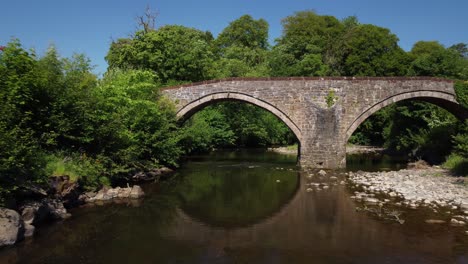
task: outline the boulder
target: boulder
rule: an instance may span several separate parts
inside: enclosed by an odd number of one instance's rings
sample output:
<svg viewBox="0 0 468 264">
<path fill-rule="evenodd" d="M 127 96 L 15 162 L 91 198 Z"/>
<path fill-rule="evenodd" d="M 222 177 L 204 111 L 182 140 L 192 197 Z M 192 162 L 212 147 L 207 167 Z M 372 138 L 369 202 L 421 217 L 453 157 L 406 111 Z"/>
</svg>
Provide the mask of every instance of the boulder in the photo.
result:
<svg viewBox="0 0 468 264">
<path fill-rule="evenodd" d="M 31 201 L 26 203 L 20 207 L 21 217 L 24 222 L 29 225 L 35 225 L 44 221 L 52 219 L 53 220 L 62 220 L 70 217 L 70 215 L 65 208 L 63 204 L 60 200 L 47 198 L 40 201 Z"/>
<path fill-rule="evenodd" d="M 327 174 L 324 170 L 321 170 L 317 173 L 322 176 L 323 176 Z"/>
<path fill-rule="evenodd" d="M 49 214 L 50 217 L 55 220 L 61 220 L 69 218 L 71 216 L 67 211 L 63 204 L 60 200 L 50 199 L 44 199 L 44 203 L 46 204 Z"/>
<path fill-rule="evenodd" d="M 144 196 L 144 193 L 141 187 L 137 185 L 134 185 L 132 188 L 131 192 L 130 193 L 130 198 L 131 198 L 135 199 L 140 198 Z"/>
<path fill-rule="evenodd" d="M 11 245 L 15 244 L 15 243 L 23 238 L 24 233 L 24 229 L 23 222 L 18 212 L 8 209 L 4 208 L 0 208 L 0 247 Z"/>
<path fill-rule="evenodd" d="M 20 207 L 20 211 L 22 219 L 25 223 L 31 225 L 39 223 L 45 220 L 49 217 L 49 210 L 45 203 L 42 201 L 29 201 L 24 204 Z"/>
</svg>

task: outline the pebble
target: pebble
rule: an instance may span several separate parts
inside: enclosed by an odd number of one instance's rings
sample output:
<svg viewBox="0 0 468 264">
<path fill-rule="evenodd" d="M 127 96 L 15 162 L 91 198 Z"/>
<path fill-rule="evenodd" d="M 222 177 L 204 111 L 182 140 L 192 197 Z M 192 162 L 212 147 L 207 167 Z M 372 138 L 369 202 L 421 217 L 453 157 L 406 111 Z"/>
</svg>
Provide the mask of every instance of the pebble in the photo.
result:
<svg viewBox="0 0 468 264">
<path fill-rule="evenodd" d="M 466 186 L 453 184 L 453 177 L 449 176 L 439 176 L 446 174 L 446 170 L 430 168 L 423 170 L 406 170 L 382 172 L 359 172 L 349 173 L 349 180 L 367 192 L 386 194 L 391 197 L 399 197 L 405 199 L 404 204 L 411 208 L 417 208 L 421 205 L 433 208 L 442 207 L 446 207 L 451 210 L 462 210 L 465 215 L 468 215 L 468 189 Z M 355 192 L 355 196 L 360 196 Z M 363 196 L 371 196 L 369 195 L 360 195 Z M 394 204 L 399 206 L 399 203 Z"/>
</svg>

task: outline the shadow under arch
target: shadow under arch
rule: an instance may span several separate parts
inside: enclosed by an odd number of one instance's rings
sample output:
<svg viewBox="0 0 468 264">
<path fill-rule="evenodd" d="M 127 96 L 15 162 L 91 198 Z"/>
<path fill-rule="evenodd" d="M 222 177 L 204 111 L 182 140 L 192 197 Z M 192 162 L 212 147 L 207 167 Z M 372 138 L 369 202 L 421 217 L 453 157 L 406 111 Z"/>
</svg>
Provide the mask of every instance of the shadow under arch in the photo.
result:
<svg viewBox="0 0 468 264">
<path fill-rule="evenodd" d="M 273 105 L 263 100 L 259 99 L 247 94 L 235 92 L 220 92 L 216 93 L 211 93 L 197 99 L 187 104 L 180 109 L 177 113 L 177 117 L 183 120 L 187 119 L 205 107 L 211 104 L 223 101 L 240 101 L 248 103 L 257 106 L 266 110 L 272 113 L 278 118 L 293 132 L 297 139 L 300 145 L 302 136 L 300 128 L 283 112 L 279 109 Z"/>
<path fill-rule="evenodd" d="M 345 137 L 345 142 L 347 142 L 356 129 L 367 119 L 373 114 L 378 111 L 385 107 L 397 102 L 405 100 L 415 100 L 424 101 L 438 106 L 445 109 L 451 113 L 456 117 L 462 121 L 468 119 L 468 109 L 465 108 L 458 103 L 454 95 L 449 93 L 435 91 L 424 90 L 420 91 L 417 91 L 397 94 L 375 104 L 368 108 L 359 115 L 351 124 L 347 129 Z"/>
<path fill-rule="evenodd" d="M 279 218 L 288 212 L 288 208 L 297 204 L 299 200 L 303 198 L 305 192 L 300 190 L 305 188 L 305 177 L 301 176 L 299 172 L 293 178 L 295 183 L 292 190 L 283 198 L 280 204 L 275 204 L 275 207 L 265 208 L 269 210 L 262 211 L 262 214 L 254 217 L 247 217 L 242 221 L 230 222 L 223 220 L 213 218 L 213 216 L 207 216 L 191 210 L 183 205 L 178 207 L 177 210 L 179 217 L 185 221 L 203 223 L 203 225 L 215 228 L 222 228 L 230 230 L 248 229 L 254 226 L 263 225 L 267 224 L 277 218 Z"/>
</svg>

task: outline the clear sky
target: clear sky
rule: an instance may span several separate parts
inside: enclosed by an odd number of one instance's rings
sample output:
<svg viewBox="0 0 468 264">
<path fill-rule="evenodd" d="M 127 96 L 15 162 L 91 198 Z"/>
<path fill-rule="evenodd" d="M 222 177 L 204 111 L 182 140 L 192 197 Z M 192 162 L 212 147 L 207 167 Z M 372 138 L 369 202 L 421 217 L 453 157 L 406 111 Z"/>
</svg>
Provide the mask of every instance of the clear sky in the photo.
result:
<svg viewBox="0 0 468 264">
<path fill-rule="evenodd" d="M 136 17 L 143 14 L 147 5 L 158 12 L 157 25 L 179 24 L 213 32 L 215 36 L 232 21 L 245 14 L 249 14 L 256 18 L 265 18 L 270 26 L 270 42 L 274 45 L 274 39 L 282 35 L 281 19 L 301 10 L 313 10 L 322 15 L 332 15 L 340 19 L 353 15 L 357 16 L 361 23 L 369 23 L 388 28 L 399 37 L 401 47 L 406 50 L 410 50 L 413 44 L 420 40 L 436 40 L 447 46 L 462 42 L 468 43 L 468 0 L 336 0 L 179 0 L 41 0 L 2 0 L 0 7 L 0 45 L 4 45 L 13 37 L 19 38 L 25 48 L 35 48 L 40 56 L 50 44 L 55 44 L 62 56 L 69 57 L 75 52 L 84 53 L 91 59 L 97 73 L 105 72 L 107 65 L 104 58 L 113 39 L 129 36 L 137 28 Z"/>
</svg>

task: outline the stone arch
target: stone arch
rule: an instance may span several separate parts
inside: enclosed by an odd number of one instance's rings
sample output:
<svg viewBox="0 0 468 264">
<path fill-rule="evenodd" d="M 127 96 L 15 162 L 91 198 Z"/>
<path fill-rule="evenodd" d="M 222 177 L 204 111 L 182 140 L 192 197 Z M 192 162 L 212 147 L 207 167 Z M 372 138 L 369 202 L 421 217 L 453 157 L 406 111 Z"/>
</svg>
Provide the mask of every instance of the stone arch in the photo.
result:
<svg viewBox="0 0 468 264">
<path fill-rule="evenodd" d="M 205 107 L 216 102 L 225 101 L 242 101 L 262 108 L 270 112 L 280 119 L 284 123 L 285 123 L 294 134 L 300 143 L 302 137 L 301 132 L 298 126 L 282 111 L 275 106 L 263 100 L 259 99 L 247 94 L 234 92 L 220 92 L 218 93 L 212 93 L 199 98 L 183 106 L 177 113 L 177 117 L 183 119 L 187 119 L 200 110 Z"/>
<path fill-rule="evenodd" d="M 351 124 L 347 129 L 345 137 L 345 142 L 347 142 L 356 129 L 368 118 L 373 114 L 379 110 L 389 105 L 400 101 L 414 99 L 428 102 L 443 108 L 447 110 L 453 114 L 459 119 L 464 120 L 468 118 L 468 110 L 466 109 L 457 102 L 455 96 L 452 94 L 444 92 L 424 90 L 411 92 L 401 93 L 385 99 L 373 105 L 362 112 Z"/>
</svg>

